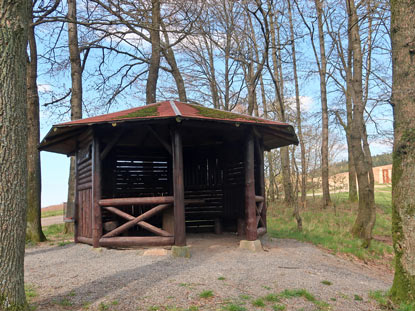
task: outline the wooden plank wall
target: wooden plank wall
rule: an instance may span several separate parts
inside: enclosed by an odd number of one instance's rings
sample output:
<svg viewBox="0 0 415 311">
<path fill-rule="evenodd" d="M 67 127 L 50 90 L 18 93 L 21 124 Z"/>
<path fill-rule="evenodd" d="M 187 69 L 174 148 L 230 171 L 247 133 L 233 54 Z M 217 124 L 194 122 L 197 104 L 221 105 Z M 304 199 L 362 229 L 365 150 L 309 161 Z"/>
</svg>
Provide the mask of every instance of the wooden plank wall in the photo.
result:
<svg viewBox="0 0 415 311">
<path fill-rule="evenodd" d="M 92 133 L 89 132 L 85 135 L 81 136 L 78 144 L 79 148 L 77 154 L 77 159 L 76 163 L 77 167 L 77 208 L 77 215 L 76 219 L 77 225 L 77 234 L 79 237 L 92 238 Z"/>
</svg>

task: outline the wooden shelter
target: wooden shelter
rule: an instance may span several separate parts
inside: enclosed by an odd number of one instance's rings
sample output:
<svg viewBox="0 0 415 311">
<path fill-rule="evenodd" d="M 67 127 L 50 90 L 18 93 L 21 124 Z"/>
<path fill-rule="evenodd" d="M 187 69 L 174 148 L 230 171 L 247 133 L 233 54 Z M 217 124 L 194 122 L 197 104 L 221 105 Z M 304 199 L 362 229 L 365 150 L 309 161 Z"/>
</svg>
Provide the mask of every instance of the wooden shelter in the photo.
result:
<svg viewBox="0 0 415 311">
<path fill-rule="evenodd" d="M 149 245 L 186 245 L 186 232 L 223 231 L 236 231 L 248 240 L 256 240 L 258 236 L 266 232 L 266 210 L 264 176 L 264 151 L 298 142 L 293 127 L 287 124 L 209 108 L 198 105 L 173 101 L 165 101 L 158 103 L 109 114 L 55 125 L 41 142 L 39 149 L 47 151 L 76 156 L 75 242 L 89 243 L 95 247 L 123 247 Z"/>
</svg>

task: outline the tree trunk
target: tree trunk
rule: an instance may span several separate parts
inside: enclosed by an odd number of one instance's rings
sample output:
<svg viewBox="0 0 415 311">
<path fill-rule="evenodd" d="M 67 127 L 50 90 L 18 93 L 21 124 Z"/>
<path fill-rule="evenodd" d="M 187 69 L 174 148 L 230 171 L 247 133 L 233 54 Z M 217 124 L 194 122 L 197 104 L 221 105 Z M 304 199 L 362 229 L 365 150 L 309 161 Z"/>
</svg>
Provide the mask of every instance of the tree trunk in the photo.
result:
<svg viewBox="0 0 415 311">
<path fill-rule="evenodd" d="M 352 229 L 352 234 L 364 240 L 363 246 L 368 247 L 372 238 L 372 232 L 376 218 L 376 209 L 374 199 L 374 183 L 371 162 L 371 156 L 367 141 L 364 114 L 365 104 L 363 100 L 362 73 L 362 60 L 361 43 L 357 12 L 353 1 L 346 0 L 349 17 L 348 34 L 352 47 L 353 56 L 352 57 L 353 64 L 352 85 L 353 90 L 352 94 L 353 104 L 353 117 L 350 129 L 351 144 L 354 162 L 356 170 L 358 184 L 359 204 L 359 209 L 358 214 Z"/>
<path fill-rule="evenodd" d="M 160 63 L 160 53 L 161 49 L 160 42 L 160 0 L 152 0 L 152 19 L 151 26 L 149 30 L 152 49 L 151 57 L 149 67 L 147 80 L 146 91 L 146 104 L 156 103 L 157 82 L 158 78 Z"/>
<path fill-rule="evenodd" d="M 29 50 L 30 55 L 27 66 L 27 124 L 28 130 L 27 135 L 27 172 L 28 176 L 27 187 L 27 217 L 26 240 L 33 242 L 38 242 L 45 241 L 46 238 L 42 231 L 41 222 L 41 176 L 40 153 L 37 147 L 39 143 L 40 137 L 39 110 L 39 100 L 37 84 L 37 49 L 34 28 L 34 26 L 29 26 L 28 30 Z M 29 23 L 32 23 L 32 7 L 30 7 L 29 18 Z"/>
<path fill-rule="evenodd" d="M 274 74 L 274 77 L 279 77 L 279 85 L 275 85 L 275 90 L 277 101 L 278 99 L 280 110 L 279 108 L 280 121 L 286 122 L 285 113 L 285 108 L 283 98 L 284 98 L 283 91 L 283 83 L 282 74 L 279 69 L 282 67 L 278 64 L 277 55 L 277 43 L 279 46 L 279 37 L 277 41 L 275 30 L 275 26 L 274 17 L 271 13 L 269 19 L 271 42 L 271 51 Z M 281 167 L 283 184 L 284 192 L 284 202 L 291 206 L 293 203 L 293 198 L 291 178 L 290 165 L 289 152 L 288 147 L 282 147 L 280 150 Z"/>
<path fill-rule="evenodd" d="M 170 44 L 169 40 L 168 33 L 163 24 L 163 34 L 165 42 L 166 47 L 162 49 L 162 52 L 171 69 L 171 72 L 176 84 L 177 89 L 179 97 L 180 102 L 187 102 L 187 98 L 186 91 L 183 78 L 179 69 L 176 61 L 174 52 Z"/>
<path fill-rule="evenodd" d="M 327 62 L 325 50 L 325 44 L 323 22 L 323 0 L 315 0 L 316 9 L 317 13 L 318 27 L 319 44 L 320 50 L 320 64 L 319 68 L 320 82 L 321 102 L 322 108 L 322 130 L 321 161 L 322 179 L 323 201 L 323 209 L 332 205 L 330 196 L 329 183 L 329 171 L 328 148 L 328 138 L 329 134 L 328 123 L 327 87 L 326 84 L 327 66 Z"/>
<path fill-rule="evenodd" d="M 68 40 L 71 69 L 71 84 L 72 82 L 70 105 L 71 103 L 71 120 L 82 119 L 82 70 L 79 47 L 77 25 L 76 23 L 77 19 L 76 0 L 68 0 L 68 24 Z M 75 209 L 75 157 L 72 155 L 70 163 L 70 171 L 68 183 L 67 213 L 66 217 L 74 217 Z M 69 233 L 74 231 L 74 223 L 65 223 L 65 232 Z"/>
<path fill-rule="evenodd" d="M 348 152 L 348 176 L 349 184 L 348 182 L 349 200 L 351 202 L 355 202 L 358 200 L 357 191 L 356 173 L 354 161 L 351 146 L 351 138 L 347 136 Z M 345 135 L 349 136 L 349 133 Z"/>
<path fill-rule="evenodd" d="M 393 77 L 392 92 L 392 103 L 394 107 L 394 126 L 395 133 L 393 159 L 392 196 L 392 231 L 395 254 L 395 272 L 393 285 L 391 291 L 392 300 L 397 303 L 415 301 L 415 198 L 413 194 L 415 187 L 415 123 L 415 44 L 414 40 L 415 18 L 415 3 L 411 0 L 402 0 L 400 1 L 391 1 L 391 29 Z"/>
<path fill-rule="evenodd" d="M 299 87 L 297 71 L 296 51 L 295 44 L 291 4 L 290 0 L 288 0 L 289 19 L 290 29 L 290 36 L 292 47 L 292 51 L 293 71 L 295 86 L 296 112 L 297 129 L 297 133 L 299 138 L 300 145 L 301 159 L 301 204 L 304 209 L 306 206 L 306 196 L 307 188 L 306 190 L 307 171 L 306 164 L 305 147 L 304 140 L 302 132 L 302 120 L 300 102 Z"/>
<path fill-rule="evenodd" d="M 0 134 L 0 233 L 0 310 L 26 310 L 26 304 L 24 286 L 24 260 L 26 221 L 27 195 L 27 163 L 26 159 L 27 151 L 26 80 L 26 72 L 27 56 L 26 51 L 28 34 L 29 8 L 32 2 L 22 0 L 18 1 L 0 1 L 0 8 Z"/>
</svg>

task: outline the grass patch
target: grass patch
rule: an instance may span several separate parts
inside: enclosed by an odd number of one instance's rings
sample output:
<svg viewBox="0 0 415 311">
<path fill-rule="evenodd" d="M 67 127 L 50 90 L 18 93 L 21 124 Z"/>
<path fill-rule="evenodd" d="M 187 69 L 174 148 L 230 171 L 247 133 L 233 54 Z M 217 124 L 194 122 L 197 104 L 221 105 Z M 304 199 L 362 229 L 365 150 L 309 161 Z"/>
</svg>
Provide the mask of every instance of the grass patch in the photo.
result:
<svg viewBox="0 0 415 311">
<path fill-rule="evenodd" d="M 272 293 L 267 295 L 263 298 L 268 302 L 280 302 L 280 299 L 278 295 L 276 294 L 275 294 Z"/>
<path fill-rule="evenodd" d="M 328 286 L 332 285 L 332 282 L 331 282 L 327 280 L 323 280 L 322 282 L 321 280 L 321 283 Z"/>
<path fill-rule="evenodd" d="M 38 296 L 38 294 L 34 286 L 30 284 L 25 284 L 24 287 L 25 292 L 28 303 L 30 303 L 32 299 Z"/>
<path fill-rule="evenodd" d="M 292 215 L 292 209 L 286 207 L 281 203 L 277 202 L 273 204 L 269 204 L 268 215 L 268 232 L 272 237 L 283 238 L 290 238 L 314 244 L 330 250 L 335 253 L 339 253 L 350 254 L 360 259 L 379 261 L 386 257 L 391 258 L 393 253 L 393 247 L 385 241 L 372 240 L 370 247 L 366 249 L 361 247 L 362 243 L 359 239 L 353 237 L 350 232 L 356 218 L 358 208 L 357 203 L 352 203 L 348 202 L 348 193 L 336 193 L 331 195 L 335 208 L 321 209 L 320 199 L 309 199 L 307 203 L 307 209 L 300 211 L 303 222 L 303 232 L 298 232 L 295 220 Z M 391 236 L 391 193 L 376 192 L 376 203 L 378 207 L 377 211 L 376 222 L 373 232 L 374 235 L 385 237 L 387 241 Z"/>
<path fill-rule="evenodd" d="M 222 276 L 217 278 L 219 279 L 218 280 L 222 281 L 226 280 L 226 278 Z"/>
<path fill-rule="evenodd" d="M 44 218 L 56 216 L 60 216 L 64 214 L 64 213 L 63 209 L 59 210 L 55 210 L 42 212 L 41 210 L 41 218 Z"/>
<path fill-rule="evenodd" d="M 357 301 L 363 301 L 363 298 L 360 296 L 356 294 L 354 296 L 354 300 Z"/>
<path fill-rule="evenodd" d="M 159 108 L 160 104 L 156 104 L 154 105 L 144 106 L 144 107 L 138 110 L 127 114 L 122 116 L 117 117 L 117 119 L 135 118 L 142 117 L 157 116 L 159 115 L 158 110 L 158 106 Z"/>
<path fill-rule="evenodd" d="M 240 299 L 245 300 L 250 300 L 251 298 L 251 296 L 245 294 L 241 294 L 239 297 Z"/>
<path fill-rule="evenodd" d="M 330 310 L 330 306 L 327 302 L 321 301 L 315 298 L 316 297 L 307 291 L 308 290 L 302 289 L 287 289 L 285 290 L 279 294 L 279 297 L 287 299 L 293 298 L 297 298 L 302 297 L 308 301 L 313 303 L 317 308 L 317 310 L 322 310 L 320 311 L 326 310 Z"/>
<path fill-rule="evenodd" d="M 203 299 L 212 298 L 214 295 L 212 290 L 211 290 L 206 290 L 202 291 L 199 295 L 200 298 L 205 298 Z"/>
<path fill-rule="evenodd" d="M 369 292 L 369 298 L 374 300 L 378 303 L 381 308 L 385 308 L 388 307 L 388 296 L 387 292 L 379 290 L 375 291 L 373 291 Z"/>
<path fill-rule="evenodd" d="M 415 302 L 408 304 L 404 303 L 400 305 L 398 310 L 396 311 L 414 311 L 415 309 Z"/>
<path fill-rule="evenodd" d="M 273 306 L 272 305 L 272 309 L 275 311 L 282 311 L 286 309 L 286 306 L 281 304 L 277 304 Z"/>
<path fill-rule="evenodd" d="M 263 299 L 259 298 L 257 299 L 256 299 L 252 301 L 252 305 L 256 307 L 265 307 L 265 303 Z"/>
<path fill-rule="evenodd" d="M 244 307 L 238 304 L 232 303 L 230 303 L 226 305 L 222 308 L 222 310 L 227 311 L 244 311 L 248 310 Z"/>
<path fill-rule="evenodd" d="M 63 246 L 72 242 L 66 240 L 72 240 L 73 238 L 73 234 L 71 233 L 64 233 L 65 228 L 65 224 L 53 224 L 53 225 L 42 227 L 42 230 L 45 235 L 47 239 L 47 240 L 57 242 L 59 246 Z"/>
</svg>

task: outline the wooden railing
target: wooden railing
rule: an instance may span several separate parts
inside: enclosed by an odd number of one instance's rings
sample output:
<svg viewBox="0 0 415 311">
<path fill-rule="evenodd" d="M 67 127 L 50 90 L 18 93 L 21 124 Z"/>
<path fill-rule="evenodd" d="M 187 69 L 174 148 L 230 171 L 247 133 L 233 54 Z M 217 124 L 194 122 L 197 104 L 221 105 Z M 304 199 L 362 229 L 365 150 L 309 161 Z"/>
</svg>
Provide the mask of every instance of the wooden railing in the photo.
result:
<svg viewBox="0 0 415 311">
<path fill-rule="evenodd" d="M 127 222 L 104 234 L 99 240 L 100 246 L 109 247 L 151 246 L 155 246 L 170 245 L 174 244 L 174 235 L 171 233 L 155 226 L 146 221 L 150 218 L 169 208 L 173 208 L 174 198 L 173 196 L 165 196 L 163 197 L 145 197 L 125 198 L 103 199 L 99 200 L 99 204 L 101 208 L 118 216 L 127 220 Z M 117 206 L 124 206 L 126 205 L 157 205 L 149 210 L 138 216 L 133 216 L 116 207 Z M 147 230 L 156 235 L 154 236 L 124 236 L 120 237 L 119 235 L 135 225 Z M 204 203 L 204 200 L 185 200 L 185 204 Z"/>
</svg>

